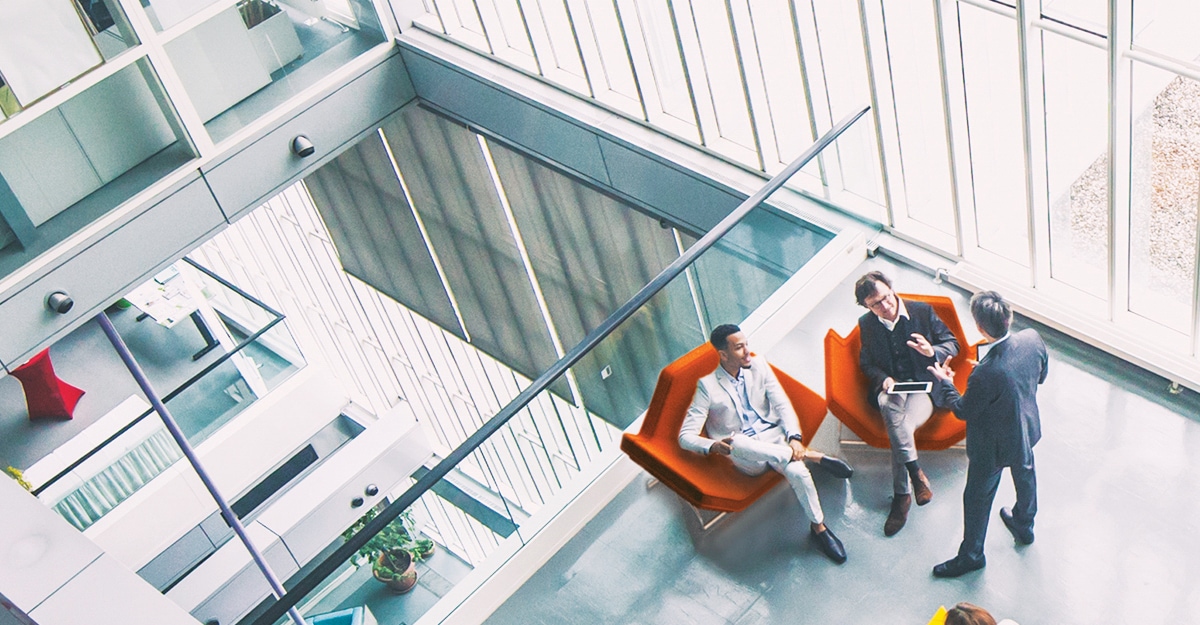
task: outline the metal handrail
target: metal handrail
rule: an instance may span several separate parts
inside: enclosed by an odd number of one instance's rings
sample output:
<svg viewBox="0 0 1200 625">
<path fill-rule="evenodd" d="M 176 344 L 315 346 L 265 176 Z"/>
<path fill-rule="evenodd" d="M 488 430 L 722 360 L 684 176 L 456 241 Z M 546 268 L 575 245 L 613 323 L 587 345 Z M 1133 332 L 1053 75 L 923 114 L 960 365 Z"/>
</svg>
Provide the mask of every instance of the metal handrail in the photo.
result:
<svg viewBox="0 0 1200 625">
<path fill-rule="evenodd" d="M 168 402 L 189 388 L 210 372 L 230 360 L 232 356 L 259 338 L 283 320 L 284 315 L 234 285 L 218 275 L 185 256 L 182 260 L 258 306 L 275 317 L 261 328 L 241 341 L 232 349 L 218 358 L 182 383 L 177 388 L 163 396 L 162 401 Z M 79 457 L 59 472 L 31 491 L 34 496 L 38 496 L 52 485 L 85 462 L 154 412 L 154 407 L 150 407 L 93 448 Z"/>
<path fill-rule="evenodd" d="M 743 202 L 620 307 L 490 419 L 350 538 L 314 567 L 277 601 L 254 621 L 252 625 L 272 625 L 367 543 L 497 431 L 537 396 L 588 353 L 736 225 L 749 213 L 844 132 L 850 126 L 870 110 L 868 105 L 861 110 L 846 116 L 783 170 L 770 179 L 761 189 Z"/>
</svg>

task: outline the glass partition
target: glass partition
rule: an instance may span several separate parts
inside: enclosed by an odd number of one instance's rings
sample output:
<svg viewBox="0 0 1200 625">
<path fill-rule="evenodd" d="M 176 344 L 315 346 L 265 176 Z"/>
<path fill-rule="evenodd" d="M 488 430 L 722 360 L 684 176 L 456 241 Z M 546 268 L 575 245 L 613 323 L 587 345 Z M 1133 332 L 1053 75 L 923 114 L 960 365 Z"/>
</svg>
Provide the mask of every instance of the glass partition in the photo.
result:
<svg viewBox="0 0 1200 625">
<path fill-rule="evenodd" d="M 109 309 L 108 313 L 119 333 L 151 378 L 165 405 L 193 447 L 198 446 L 304 365 L 281 316 L 203 268 L 185 260 L 164 270 Z M 35 495 L 80 530 L 85 530 L 183 457 L 181 451 L 141 393 L 137 391 L 55 450 L 24 471 Z M 244 320 L 255 318 L 262 322 L 244 326 Z M 256 307 L 254 315 L 244 313 Z"/>
<path fill-rule="evenodd" d="M 834 235 L 763 204 L 764 196 L 752 207 L 748 202 L 717 228 L 724 234 L 715 240 L 676 240 L 686 251 L 623 306 L 612 313 L 540 377 L 485 422 L 457 448 L 413 474 L 410 488 L 392 494 L 392 503 L 370 512 L 326 549 L 324 558 L 308 564 L 286 584 L 291 590 L 282 601 L 269 603 L 242 620 L 242 624 L 267 625 L 291 622 L 283 612 L 295 605 L 306 619 L 364 605 L 382 622 L 415 622 L 491 557 L 507 557 L 527 543 L 546 519 L 538 515 L 552 499 L 562 500 L 587 481 L 587 471 L 579 471 L 593 459 L 569 446 L 552 445 L 555 427 L 591 422 L 588 418 L 562 419 L 564 411 L 597 416 L 623 429 L 648 407 L 660 369 L 705 341 L 708 327 L 742 320 L 810 260 Z M 550 389 L 564 381 L 579 390 L 575 403 Z M 819 145 L 828 145 L 836 134 L 833 130 Z M 599 458 L 613 448 L 602 445 Z"/>
<path fill-rule="evenodd" d="M 205 3 L 151 0 L 146 10 L 178 26 L 172 28 L 160 20 L 160 25 L 166 27 L 164 47 L 189 97 L 214 142 L 220 142 L 344 64 L 387 39 L 370 0 L 221 0 Z"/>
<path fill-rule="evenodd" d="M 141 58 L 55 108 L 4 135 L 5 125 L 0 125 L 0 219 L 12 234 L 0 250 L 0 276 L 10 273 L 195 158 L 196 154 L 148 59 Z"/>
</svg>

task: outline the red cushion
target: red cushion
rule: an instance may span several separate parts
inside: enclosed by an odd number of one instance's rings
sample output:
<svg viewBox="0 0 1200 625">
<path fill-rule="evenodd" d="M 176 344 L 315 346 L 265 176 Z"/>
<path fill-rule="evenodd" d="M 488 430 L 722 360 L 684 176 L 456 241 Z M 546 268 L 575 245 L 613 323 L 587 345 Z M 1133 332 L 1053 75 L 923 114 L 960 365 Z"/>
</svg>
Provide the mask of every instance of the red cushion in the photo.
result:
<svg viewBox="0 0 1200 625">
<path fill-rule="evenodd" d="M 56 375 L 47 348 L 22 365 L 13 370 L 11 374 L 21 382 L 25 393 L 30 419 L 51 418 L 72 418 L 73 411 L 84 391 L 59 379 Z"/>
</svg>

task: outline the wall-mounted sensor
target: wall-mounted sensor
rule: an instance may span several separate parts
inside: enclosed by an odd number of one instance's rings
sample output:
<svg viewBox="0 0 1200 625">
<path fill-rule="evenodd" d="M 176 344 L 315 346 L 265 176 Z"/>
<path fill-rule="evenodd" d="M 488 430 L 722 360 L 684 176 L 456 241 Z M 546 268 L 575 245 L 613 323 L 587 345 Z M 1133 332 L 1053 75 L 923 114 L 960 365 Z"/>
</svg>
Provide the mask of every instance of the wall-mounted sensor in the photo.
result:
<svg viewBox="0 0 1200 625">
<path fill-rule="evenodd" d="M 47 295 L 45 302 L 47 308 L 53 312 L 60 314 L 65 314 L 72 308 L 74 303 L 72 298 L 65 291 L 54 291 Z"/>
<path fill-rule="evenodd" d="M 315 145 L 304 135 L 298 135 L 291 141 L 291 151 L 296 155 L 300 157 L 307 157 L 313 155 L 315 152 Z"/>
</svg>

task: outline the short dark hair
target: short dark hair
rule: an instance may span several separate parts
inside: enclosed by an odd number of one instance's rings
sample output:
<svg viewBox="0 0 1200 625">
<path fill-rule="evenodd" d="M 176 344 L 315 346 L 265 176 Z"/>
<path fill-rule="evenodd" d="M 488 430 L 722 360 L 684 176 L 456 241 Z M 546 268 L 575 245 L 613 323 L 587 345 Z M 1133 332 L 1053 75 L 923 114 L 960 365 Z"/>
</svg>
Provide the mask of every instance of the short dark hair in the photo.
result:
<svg viewBox="0 0 1200 625">
<path fill-rule="evenodd" d="M 1008 333 L 1013 316 L 1011 306 L 1000 294 L 994 291 L 983 291 L 974 295 L 970 301 L 970 309 L 973 317 L 980 329 L 993 338 L 1001 338 Z"/>
<path fill-rule="evenodd" d="M 947 611 L 946 625 L 996 625 L 996 619 L 985 609 L 976 605 L 965 602 L 962 602 Z"/>
<path fill-rule="evenodd" d="M 890 289 L 892 285 L 891 281 L 886 275 L 879 271 L 871 271 L 859 278 L 855 285 L 854 291 L 857 304 L 866 308 L 866 299 L 876 293 L 877 289 L 876 282 L 882 283 Z"/>
<path fill-rule="evenodd" d="M 722 324 L 713 329 L 710 335 L 710 342 L 714 348 L 721 351 L 727 348 L 727 340 L 730 335 L 741 332 L 741 330 L 737 325 L 731 324 Z"/>
</svg>

